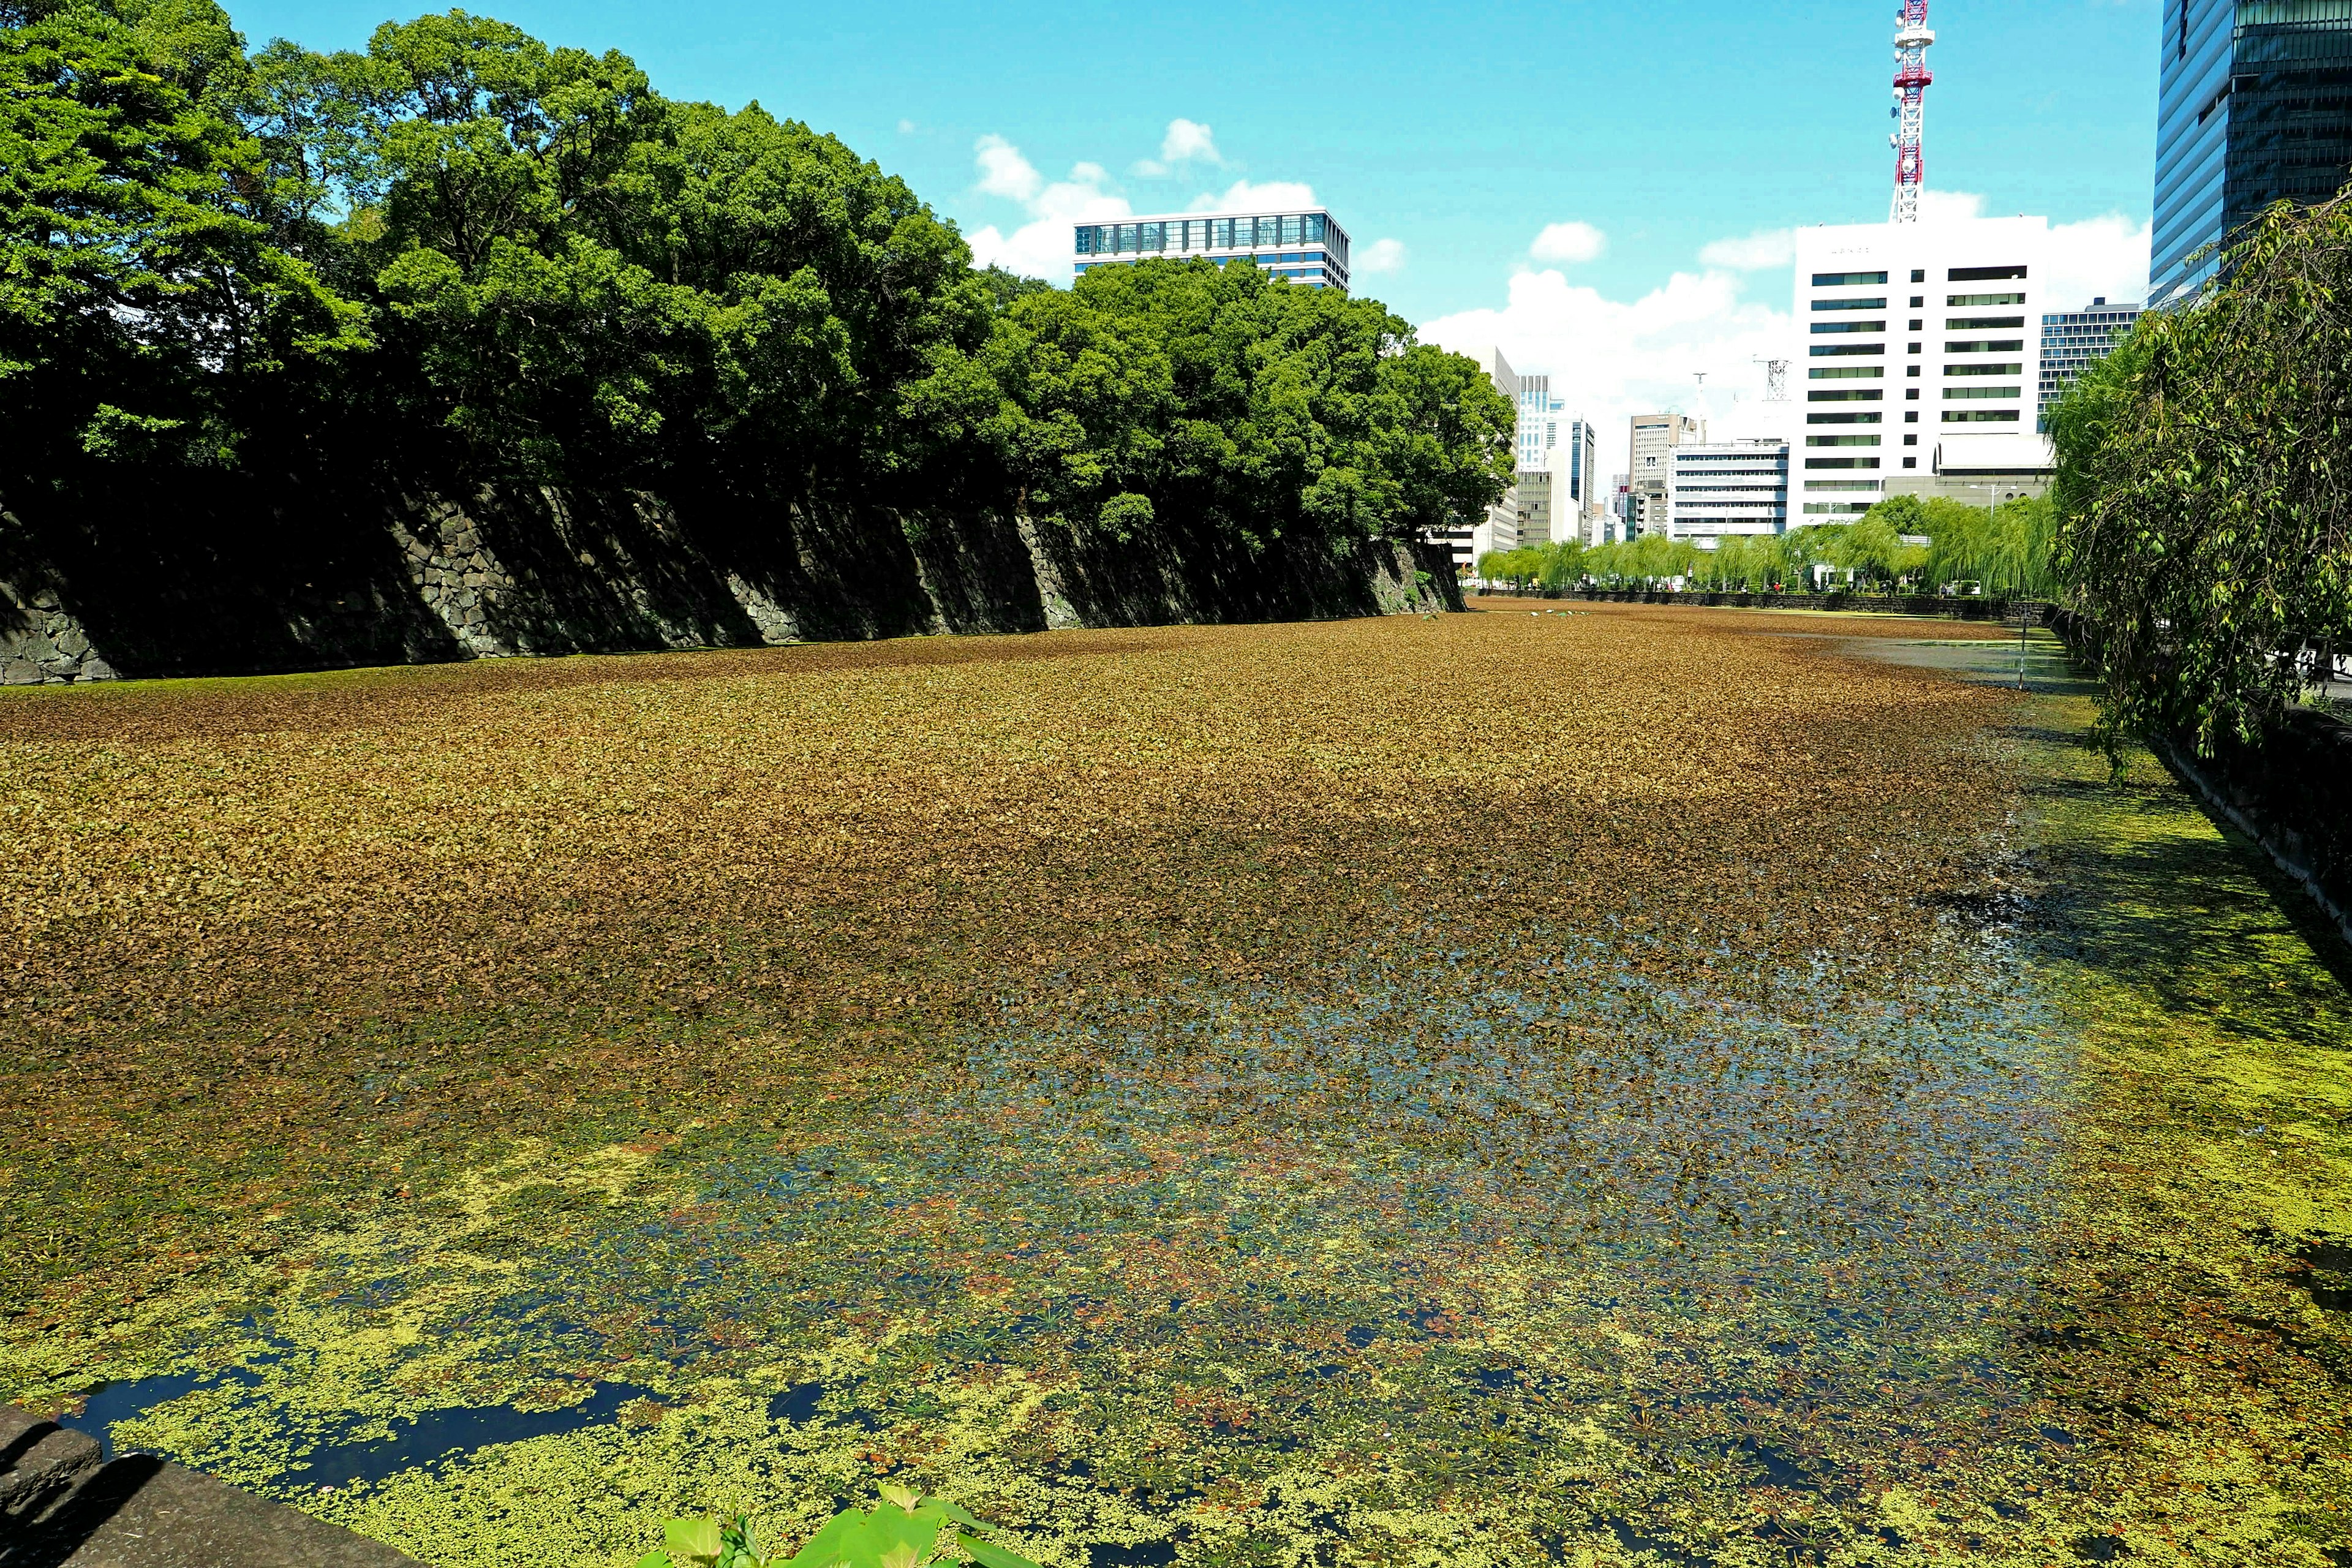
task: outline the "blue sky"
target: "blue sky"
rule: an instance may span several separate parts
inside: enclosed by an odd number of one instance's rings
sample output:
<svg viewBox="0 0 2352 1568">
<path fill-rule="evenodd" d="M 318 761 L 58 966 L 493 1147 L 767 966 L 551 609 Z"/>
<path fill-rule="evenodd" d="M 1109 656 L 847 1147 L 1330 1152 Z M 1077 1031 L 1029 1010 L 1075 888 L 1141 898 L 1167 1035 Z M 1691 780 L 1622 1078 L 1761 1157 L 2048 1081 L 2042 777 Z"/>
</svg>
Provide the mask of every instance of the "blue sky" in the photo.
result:
<svg viewBox="0 0 2352 1568">
<path fill-rule="evenodd" d="M 1515 341 L 1514 360 L 1574 358 L 1580 317 L 1542 323 L 1513 317 L 1514 279 L 1556 270 L 1570 294 L 1631 310 L 1715 277 L 1727 355 L 1788 302 L 1789 278 L 1768 240 L 1741 251 L 1720 243 L 1805 223 L 1876 221 L 1887 206 L 1894 0 L 1408 5 L 1276 5 L 1208 0 L 1126 7 L 1054 3 L 991 6 L 906 0 L 867 5 L 641 4 L 481 0 L 480 7 L 551 41 L 630 53 L 667 94 L 766 107 L 835 133 L 897 174 L 995 253 L 1043 266 L 1064 253 L 1060 215 L 1076 205 L 1176 209 L 1238 183 L 1307 184 L 1356 238 L 1359 286 L 1457 347 L 1465 332 Z M 1933 0 L 1927 152 L 1929 186 L 1979 197 L 1984 212 L 2046 214 L 2054 225 L 2083 225 L 2084 278 L 2118 297 L 2139 292 L 2126 253 L 2149 208 L 2159 0 Z M 250 43 L 282 35 L 314 47 L 353 47 L 394 10 L 383 0 L 231 0 Z M 1606 404 L 1674 381 L 1622 364 L 1591 393 Z M 1207 131 L 1178 133 L 1190 159 L 1161 158 L 1178 120 Z M 1368 271 L 1364 253 L 1381 240 L 1394 267 Z M 1618 322 L 1638 353 L 1639 314 Z M 1538 235 L 1556 224 L 1554 244 L 1531 254 Z M 1546 365 L 1574 384 L 1577 366 Z"/>
</svg>

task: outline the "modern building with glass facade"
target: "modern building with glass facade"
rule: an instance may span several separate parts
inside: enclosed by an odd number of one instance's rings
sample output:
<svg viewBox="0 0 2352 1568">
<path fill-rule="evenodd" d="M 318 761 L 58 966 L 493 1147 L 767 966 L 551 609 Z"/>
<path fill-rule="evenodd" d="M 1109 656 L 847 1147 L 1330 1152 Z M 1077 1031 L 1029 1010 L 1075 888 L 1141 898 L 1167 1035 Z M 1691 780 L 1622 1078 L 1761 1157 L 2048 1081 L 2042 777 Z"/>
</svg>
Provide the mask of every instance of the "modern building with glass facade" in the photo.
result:
<svg viewBox="0 0 2352 1568">
<path fill-rule="evenodd" d="M 2042 315 L 2042 352 L 2038 388 L 2037 429 L 2046 431 L 2049 411 L 2088 363 L 2105 356 L 2129 331 L 2142 310 L 2138 304 L 2110 305 L 2103 296 L 2084 310 Z"/>
<path fill-rule="evenodd" d="M 1075 270 L 1081 275 L 1097 267 L 1133 261 L 1147 257 L 1200 257 L 1220 264 L 1244 262 L 1304 286 L 1346 290 L 1349 283 L 1349 236 L 1325 210 L 1271 214 L 1169 214 L 1075 226 Z"/>
<path fill-rule="evenodd" d="M 2352 0 L 2164 0 L 2148 305 L 2153 309 L 2192 295 L 2215 275 L 2227 237 L 2276 199 L 2309 205 L 2332 197 L 2352 176 Z"/>
<path fill-rule="evenodd" d="M 2037 308 L 2046 270 L 2047 219 L 2019 217 L 1819 226 L 1796 230 L 1795 316 L 1801 339 L 1792 362 L 1804 368 L 1801 434 L 1795 453 L 1794 524 L 1850 521 L 1893 489 L 1892 478 L 1932 474 L 1948 453 L 1957 460 L 1979 441 L 2020 436 L 2038 442 L 2029 418 L 2040 380 L 2043 313 Z"/>
<path fill-rule="evenodd" d="M 1516 468 L 1522 479 L 1541 479 L 1542 504 L 1551 527 L 1547 539 L 1558 542 L 1583 534 L 1587 514 L 1594 511 L 1600 499 L 1592 478 L 1597 463 L 1597 436 L 1590 421 L 1568 414 L 1566 401 L 1552 394 L 1547 374 L 1530 374 L 1518 376 Z"/>
</svg>

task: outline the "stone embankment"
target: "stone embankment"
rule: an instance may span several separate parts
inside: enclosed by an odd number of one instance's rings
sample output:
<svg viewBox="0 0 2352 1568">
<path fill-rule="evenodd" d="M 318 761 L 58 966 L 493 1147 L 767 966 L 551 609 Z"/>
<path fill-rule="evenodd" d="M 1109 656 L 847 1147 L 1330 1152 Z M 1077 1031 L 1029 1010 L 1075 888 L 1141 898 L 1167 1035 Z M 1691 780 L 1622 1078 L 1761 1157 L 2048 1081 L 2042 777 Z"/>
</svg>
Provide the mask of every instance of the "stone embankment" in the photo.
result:
<svg viewBox="0 0 2352 1568">
<path fill-rule="evenodd" d="M 0 1568 L 418 1568 L 414 1559 L 357 1534 L 153 1456 L 134 1455 L 106 1461 L 97 1441 L 13 1407 L 0 1406 Z"/>
<path fill-rule="evenodd" d="M 2199 757 L 2192 747 L 2168 741 L 2157 747 L 2171 769 L 2236 827 L 2261 845 L 2283 871 L 2296 880 L 2333 921 L 2347 942 L 2352 942 L 2352 725 L 2317 709 L 2293 710 L 2253 742 L 2226 740 L 2210 757 Z"/>
<path fill-rule="evenodd" d="M 970 508 L 907 511 L 877 505 L 811 502 L 760 510 L 707 500 L 682 505 L 651 493 L 478 483 L 447 473 L 396 489 L 371 481 L 262 493 L 225 481 L 219 493 L 109 495 L 70 507 L 51 497 L 0 498 L 0 684 L 41 684 L 142 677 L 254 673 L 489 658 L 1062 628 L 1306 619 L 1460 607 L 1460 596 L 1443 552 L 1402 544 L 1288 536 L 1252 545 L 1211 526 L 1163 526 L 1143 540 L 1102 539 L 1060 522 Z"/>
</svg>

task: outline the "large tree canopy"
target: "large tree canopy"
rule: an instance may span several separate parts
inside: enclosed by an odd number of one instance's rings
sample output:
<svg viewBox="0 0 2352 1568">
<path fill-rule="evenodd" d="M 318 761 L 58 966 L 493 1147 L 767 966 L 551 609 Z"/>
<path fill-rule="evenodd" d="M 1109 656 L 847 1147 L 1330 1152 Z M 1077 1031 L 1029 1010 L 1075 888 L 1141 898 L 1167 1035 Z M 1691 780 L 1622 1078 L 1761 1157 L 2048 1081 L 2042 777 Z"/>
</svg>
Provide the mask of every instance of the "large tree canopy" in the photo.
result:
<svg viewBox="0 0 2352 1568">
<path fill-rule="evenodd" d="M 2058 457 L 2059 570 L 2096 640 L 2110 740 L 2138 731 L 2182 735 L 2207 752 L 2226 736 L 2250 737 L 2305 689 L 2308 650 L 2352 647 L 2352 198 L 2305 212 L 2283 204 L 2267 213 L 2229 254 L 2224 283 L 2192 306 L 2144 315 L 2125 344 L 2086 370 L 2052 416 Z"/>
<path fill-rule="evenodd" d="M 485 477 L 632 487 L 762 503 L 825 497 L 1008 508 L 1110 542 L 1156 528 L 1216 535 L 1247 551 L 1301 530 L 1341 542 L 1398 537 L 1480 511 L 1507 483 L 1510 408 L 1468 361 L 1423 345 L 1383 307 L 1202 264 L 1151 263 L 1097 271 L 1068 291 L 974 268 L 965 242 L 901 183 L 831 137 L 767 112 L 665 100 L 627 58 L 548 47 L 510 26 L 458 11 L 378 27 L 363 53 L 317 54 L 281 41 L 251 55 L 212 0 L 0 0 L 0 386 L 19 411 L 0 438 L 7 469 L 65 484 L 75 468 L 296 466 L 296 448 L 397 469 L 404 442 L 457 455 Z"/>
</svg>

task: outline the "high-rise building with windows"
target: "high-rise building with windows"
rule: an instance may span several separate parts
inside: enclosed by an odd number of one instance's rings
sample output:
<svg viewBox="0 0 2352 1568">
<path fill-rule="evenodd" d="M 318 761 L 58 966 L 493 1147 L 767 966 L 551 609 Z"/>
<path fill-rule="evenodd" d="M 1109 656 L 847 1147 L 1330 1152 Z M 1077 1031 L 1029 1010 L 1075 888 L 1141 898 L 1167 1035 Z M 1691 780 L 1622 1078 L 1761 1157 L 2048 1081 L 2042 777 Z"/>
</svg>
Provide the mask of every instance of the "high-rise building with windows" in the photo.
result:
<svg viewBox="0 0 2352 1568">
<path fill-rule="evenodd" d="M 2129 331 L 2142 310 L 2137 303 L 2111 305 L 2101 296 L 2084 310 L 2042 315 L 2042 354 L 2038 389 L 2037 428 L 2046 431 L 2049 411 L 2087 363 L 2105 356 Z"/>
<path fill-rule="evenodd" d="M 2194 294 L 2219 270 L 2218 248 L 2242 225 L 2280 198 L 2308 205 L 2334 196 L 2352 175 L 2352 0 L 2163 0 L 2149 299 L 2152 309 Z"/>
<path fill-rule="evenodd" d="M 1840 521 L 1869 510 L 1895 476 L 1928 476 L 1943 461 L 1969 467 L 1974 447 L 1997 436 L 2036 440 L 2028 419 L 2041 374 L 2042 313 L 2035 308 L 2046 267 L 2047 219 L 2021 217 L 1824 226 L 1796 230 L 1795 316 L 1802 341 L 1793 362 L 1804 369 L 1801 435 L 1793 456 L 1798 523 Z"/>
<path fill-rule="evenodd" d="M 1267 214 L 1173 214 L 1142 216 L 1108 223 L 1076 225 L 1074 232 L 1075 270 L 1081 275 L 1098 266 L 1133 261 L 1147 257 L 1201 257 L 1220 264 L 1244 262 L 1302 285 L 1346 290 L 1349 281 L 1349 236 L 1325 210 Z"/>
<path fill-rule="evenodd" d="M 1671 491 L 1667 530 L 1674 538 L 1689 540 L 1713 550 L 1726 535 L 1776 534 L 1787 530 L 1791 448 L 1787 442 L 1775 439 L 1751 439 L 1727 442 L 1689 443 L 1674 447 L 1669 458 Z"/>
<path fill-rule="evenodd" d="M 1516 464 L 1522 487 L 1536 486 L 1543 491 L 1539 499 L 1529 493 L 1527 505 L 1540 502 L 1549 523 L 1548 542 L 1561 542 L 1582 535 L 1587 514 L 1596 509 L 1601 500 L 1593 478 L 1596 467 L 1597 441 L 1591 422 L 1569 414 L 1565 401 L 1551 393 L 1548 374 L 1527 374 L 1519 376 Z"/>
<path fill-rule="evenodd" d="M 1671 459 L 1674 449 L 1686 443 L 1705 441 L 1705 424 L 1678 413 L 1635 415 L 1630 419 L 1629 489 L 1622 538 L 1630 541 L 1646 532 L 1671 532 Z"/>
</svg>

